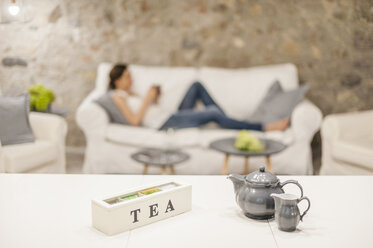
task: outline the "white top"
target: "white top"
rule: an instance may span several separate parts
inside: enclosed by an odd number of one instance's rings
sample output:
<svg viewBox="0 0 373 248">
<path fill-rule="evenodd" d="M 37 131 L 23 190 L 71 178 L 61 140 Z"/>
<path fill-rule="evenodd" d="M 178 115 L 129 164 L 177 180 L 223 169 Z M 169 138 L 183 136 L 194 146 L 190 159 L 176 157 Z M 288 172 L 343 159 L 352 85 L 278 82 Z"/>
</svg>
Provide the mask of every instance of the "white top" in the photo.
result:
<svg viewBox="0 0 373 248">
<path fill-rule="evenodd" d="M 311 208 L 295 232 L 285 232 L 278 230 L 275 220 L 257 221 L 245 217 L 235 202 L 232 183 L 223 176 L 170 176 L 116 175 L 55 175 L 21 174 L 0 174 L 0 246 L 8 248 L 29 247 L 33 248 L 100 247 L 126 247 L 130 248 L 149 247 L 155 248 L 210 247 L 218 248 L 235 247 L 279 247 L 283 248 L 332 247 L 372 247 L 373 241 L 372 229 L 373 217 L 373 196 L 371 192 L 373 185 L 373 176 L 329 176 L 280 176 L 281 183 L 289 179 L 296 179 L 303 187 L 305 195 L 311 200 Z M 107 236 L 91 226 L 91 199 L 162 180 L 179 180 L 192 184 L 192 210 L 182 214 L 113 236 Z M 290 183 L 283 188 L 288 193 L 299 194 L 299 189 Z M 308 205 L 302 201 L 299 206 L 302 213 Z"/>
<path fill-rule="evenodd" d="M 145 127 L 149 127 L 157 129 L 161 127 L 166 121 L 170 116 L 170 115 L 166 110 L 162 109 L 160 105 L 155 104 L 151 104 L 147 109 L 143 119 L 142 123 Z M 126 91 L 120 90 L 115 90 L 114 92 L 125 99 L 126 99 L 127 102 L 131 111 L 136 112 L 138 111 L 141 106 L 143 99 L 140 97 L 136 95 L 129 95 Z"/>
</svg>

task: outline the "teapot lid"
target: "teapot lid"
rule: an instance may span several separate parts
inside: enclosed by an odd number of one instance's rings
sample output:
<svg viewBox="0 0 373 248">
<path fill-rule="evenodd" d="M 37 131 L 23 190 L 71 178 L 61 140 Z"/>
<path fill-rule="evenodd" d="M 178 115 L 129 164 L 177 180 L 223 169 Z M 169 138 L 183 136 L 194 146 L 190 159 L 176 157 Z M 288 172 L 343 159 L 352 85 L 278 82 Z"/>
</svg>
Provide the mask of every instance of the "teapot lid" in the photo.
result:
<svg viewBox="0 0 373 248">
<path fill-rule="evenodd" d="M 265 167 L 263 166 L 261 166 L 259 170 L 260 171 L 255 171 L 249 174 L 245 177 L 245 180 L 250 183 L 255 185 L 271 185 L 277 183 L 279 180 L 276 175 L 273 174 L 265 171 Z"/>
</svg>

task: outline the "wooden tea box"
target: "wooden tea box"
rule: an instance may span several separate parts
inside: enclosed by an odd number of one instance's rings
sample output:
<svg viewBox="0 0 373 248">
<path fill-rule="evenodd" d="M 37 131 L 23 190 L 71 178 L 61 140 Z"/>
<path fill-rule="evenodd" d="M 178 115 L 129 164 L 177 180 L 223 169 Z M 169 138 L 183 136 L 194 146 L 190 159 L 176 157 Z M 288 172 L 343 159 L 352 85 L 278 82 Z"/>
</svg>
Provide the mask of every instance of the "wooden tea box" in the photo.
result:
<svg viewBox="0 0 373 248">
<path fill-rule="evenodd" d="M 139 187 L 119 193 L 102 197 L 92 200 L 92 225 L 97 229 L 108 235 L 113 235 L 164 219 L 191 210 L 192 185 L 174 181 L 168 181 Z"/>
</svg>

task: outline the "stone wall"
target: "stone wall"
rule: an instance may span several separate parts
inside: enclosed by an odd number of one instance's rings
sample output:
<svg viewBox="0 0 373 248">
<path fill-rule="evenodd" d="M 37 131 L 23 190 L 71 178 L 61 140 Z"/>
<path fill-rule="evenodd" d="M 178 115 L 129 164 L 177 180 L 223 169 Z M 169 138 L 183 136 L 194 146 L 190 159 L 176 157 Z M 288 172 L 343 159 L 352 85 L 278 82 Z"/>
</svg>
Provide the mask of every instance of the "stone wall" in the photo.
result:
<svg viewBox="0 0 373 248">
<path fill-rule="evenodd" d="M 84 137 L 74 121 L 75 110 L 82 100 L 93 88 L 97 65 L 103 61 L 117 62 L 124 61 L 131 63 L 151 65 L 196 66 L 211 66 L 232 68 L 288 62 L 298 65 L 301 82 L 310 82 L 312 87 L 307 96 L 322 109 L 324 114 L 367 109 L 373 109 L 373 0 L 281 0 L 104 0 L 33 0 L 32 4 L 37 12 L 33 21 L 23 24 L 0 25 L 0 89 L 7 94 L 15 94 L 23 91 L 35 83 L 41 83 L 53 89 L 57 96 L 56 105 L 63 106 L 69 110 L 68 120 L 69 124 L 68 146 L 84 146 Z"/>
</svg>

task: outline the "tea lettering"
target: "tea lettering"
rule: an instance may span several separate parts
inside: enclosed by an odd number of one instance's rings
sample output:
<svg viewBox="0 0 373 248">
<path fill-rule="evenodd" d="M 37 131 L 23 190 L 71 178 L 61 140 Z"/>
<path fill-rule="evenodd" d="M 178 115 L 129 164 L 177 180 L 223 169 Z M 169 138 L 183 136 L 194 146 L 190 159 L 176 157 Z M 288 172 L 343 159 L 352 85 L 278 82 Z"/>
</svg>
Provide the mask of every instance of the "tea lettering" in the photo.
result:
<svg viewBox="0 0 373 248">
<path fill-rule="evenodd" d="M 159 212 L 158 204 L 151 204 L 153 205 L 149 205 L 149 218 L 151 218 L 157 216 L 158 216 Z M 133 223 L 139 222 L 138 215 L 138 213 L 141 213 L 141 209 L 137 209 L 130 211 L 130 213 L 131 217 L 133 214 Z M 165 213 L 167 213 L 175 210 L 175 209 L 171 201 L 172 200 L 169 200 L 166 207 Z"/>
<path fill-rule="evenodd" d="M 172 210 L 173 212 L 174 208 L 172 204 L 171 200 L 169 200 L 165 213 L 167 213 L 169 210 L 169 208 L 171 212 Z"/>
<path fill-rule="evenodd" d="M 151 218 L 158 215 L 158 210 L 157 212 L 158 204 L 154 204 L 149 206 L 150 210 L 150 214 L 149 218 Z"/>
<path fill-rule="evenodd" d="M 141 212 L 141 210 L 139 209 L 135 209 L 137 210 L 132 210 L 130 213 L 131 216 L 133 212 L 134 214 L 134 219 L 133 223 L 138 222 L 137 213 Z"/>
</svg>

